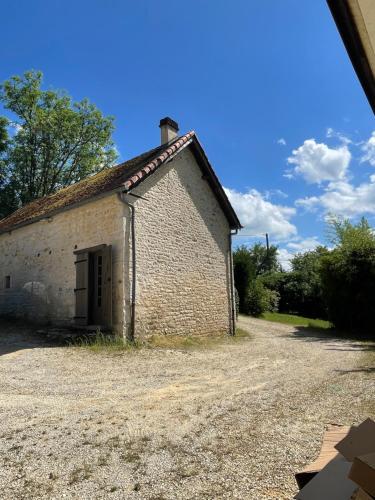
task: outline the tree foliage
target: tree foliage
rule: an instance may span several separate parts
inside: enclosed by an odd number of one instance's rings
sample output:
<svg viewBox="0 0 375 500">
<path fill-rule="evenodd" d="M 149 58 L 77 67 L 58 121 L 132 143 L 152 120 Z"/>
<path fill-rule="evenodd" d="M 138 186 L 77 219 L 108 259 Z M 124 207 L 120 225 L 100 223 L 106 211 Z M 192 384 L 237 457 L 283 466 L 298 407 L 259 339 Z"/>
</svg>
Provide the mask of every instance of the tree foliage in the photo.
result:
<svg viewBox="0 0 375 500">
<path fill-rule="evenodd" d="M 346 330 L 360 331 L 373 336 L 374 328 L 375 306 L 374 298 L 375 294 L 375 233 L 364 218 L 359 223 L 354 225 L 347 220 L 342 221 L 336 220 L 331 221 L 332 241 L 336 244 L 336 248 L 323 257 L 321 265 L 322 289 L 327 305 L 329 319 L 336 327 Z"/>
<path fill-rule="evenodd" d="M 5 108 L 16 117 L 11 124 L 15 132 L 11 138 L 3 135 L 6 125 L 3 117 L 0 123 L 0 146 L 6 144 L 0 157 L 0 215 L 4 216 L 11 212 L 15 207 L 23 205 L 35 199 L 52 193 L 61 188 L 69 185 L 112 165 L 116 158 L 116 153 L 111 137 L 114 126 L 112 117 L 104 117 L 98 109 L 86 99 L 75 103 L 65 92 L 52 90 L 42 90 L 42 72 L 28 71 L 22 76 L 13 76 L 0 86 L 0 100 Z"/>
<path fill-rule="evenodd" d="M 261 275 L 280 269 L 277 259 L 277 247 L 271 245 L 268 251 L 266 247 L 259 243 L 256 243 L 250 247 L 243 245 L 237 248 L 233 254 L 235 285 L 239 295 L 239 308 L 240 312 L 249 313 L 249 309 L 263 308 L 265 304 L 270 303 L 268 291 L 263 286 L 258 279 Z M 249 306 L 250 303 L 258 304 L 256 307 Z"/>
<path fill-rule="evenodd" d="M 255 279 L 255 270 L 252 262 L 250 258 L 249 250 L 246 246 L 242 245 L 235 250 L 233 254 L 234 277 L 235 287 L 238 293 L 239 297 L 239 311 L 244 313 L 245 309 L 245 301 L 250 283 Z"/>
<path fill-rule="evenodd" d="M 332 218 L 329 224 L 329 232 L 334 249 L 330 250 L 321 245 L 312 251 L 296 254 L 291 261 L 291 270 L 285 273 L 279 269 L 277 263 L 277 248 L 275 251 L 274 260 L 269 267 L 262 265 L 262 250 L 258 244 L 250 248 L 242 246 L 234 252 L 235 278 L 240 296 L 240 312 L 257 316 L 267 310 L 274 310 L 277 305 L 280 312 L 296 314 L 312 318 L 328 319 L 340 330 L 352 330 L 374 336 L 375 300 L 375 232 L 364 218 L 355 225 L 349 221 Z"/>
<path fill-rule="evenodd" d="M 267 273 L 274 272 L 280 270 L 280 266 L 277 260 L 277 254 L 278 250 L 277 246 L 270 245 L 269 249 L 261 243 L 256 243 L 248 249 L 249 256 L 252 266 L 254 270 L 255 276 L 258 276 Z"/>
<path fill-rule="evenodd" d="M 256 317 L 267 311 L 272 311 L 274 312 L 278 310 L 279 295 L 277 291 L 266 288 L 263 283 L 259 277 L 250 283 L 247 293 L 245 301 L 245 313 Z"/>
<path fill-rule="evenodd" d="M 294 312 L 300 315 L 315 318 L 326 318 L 326 309 L 324 299 L 322 293 L 322 287 L 320 271 L 322 257 L 327 254 L 328 250 L 323 246 L 319 246 L 314 250 L 303 253 L 296 254 L 291 261 L 292 270 L 288 275 L 284 288 L 284 300 L 282 306 L 289 312 Z"/>
</svg>

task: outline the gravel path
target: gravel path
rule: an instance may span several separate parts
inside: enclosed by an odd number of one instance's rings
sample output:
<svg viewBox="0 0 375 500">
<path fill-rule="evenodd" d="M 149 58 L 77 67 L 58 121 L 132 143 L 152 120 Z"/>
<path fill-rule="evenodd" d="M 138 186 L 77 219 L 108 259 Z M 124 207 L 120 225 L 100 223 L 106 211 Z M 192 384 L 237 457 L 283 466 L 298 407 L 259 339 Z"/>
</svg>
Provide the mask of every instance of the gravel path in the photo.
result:
<svg viewBox="0 0 375 500">
<path fill-rule="evenodd" d="M 330 338 L 324 333 L 248 318 L 240 318 L 239 327 L 250 332 L 250 336 L 234 341 L 228 340 L 214 347 L 184 350 L 172 349 L 146 349 L 120 354 L 93 353 L 79 348 L 48 346 L 29 330 L 10 323 L 0 323 L 0 495 L 2 500 L 39 498 L 120 499 L 290 499 L 296 491 L 293 473 L 316 456 L 325 424 L 333 422 L 347 424 L 358 423 L 368 416 L 375 417 L 375 348 L 372 344 Z"/>
</svg>

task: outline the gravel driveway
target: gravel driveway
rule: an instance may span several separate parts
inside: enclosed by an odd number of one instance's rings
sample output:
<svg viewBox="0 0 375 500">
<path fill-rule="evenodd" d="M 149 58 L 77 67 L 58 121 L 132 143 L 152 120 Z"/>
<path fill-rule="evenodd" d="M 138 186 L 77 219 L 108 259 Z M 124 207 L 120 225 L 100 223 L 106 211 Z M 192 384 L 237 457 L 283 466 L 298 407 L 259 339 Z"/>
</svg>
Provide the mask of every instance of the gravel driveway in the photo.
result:
<svg viewBox="0 0 375 500">
<path fill-rule="evenodd" d="M 247 318 L 240 318 L 239 326 L 251 335 L 235 341 L 227 341 L 209 348 L 189 349 L 145 349 L 119 354 L 94 353 L 78 348 L 49 346 L 27 329 L 15 324 L 0 322 L 0 441 L 1 445 L 0 494 L 2 499 L 36 498 L 123 499 L 290 499 L 295 492 L 294 472 L 317 456 L 325 424 L 333 422 L 347 424 L 358 423 L 368 416 L 375 417 L 375 357 L 374 344 L 332 339 L 325 333 Z"/>
</svg>

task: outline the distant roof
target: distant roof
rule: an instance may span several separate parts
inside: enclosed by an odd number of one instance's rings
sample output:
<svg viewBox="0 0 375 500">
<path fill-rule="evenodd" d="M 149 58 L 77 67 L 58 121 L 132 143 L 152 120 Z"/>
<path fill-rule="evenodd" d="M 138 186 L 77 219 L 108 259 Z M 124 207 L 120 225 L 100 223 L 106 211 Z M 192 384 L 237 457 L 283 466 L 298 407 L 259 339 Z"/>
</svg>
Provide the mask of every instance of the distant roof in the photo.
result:
<svg viewBox="0 0 375 500">
<path fill-rule="evenodd" d="M 326 0 L 330 9 L 353 66 L 374 113 L 375 113 L 375 8 L 373 0 Z"/>
<path fill-rule="evenodd" d="M 239 229 L 241 225 L 197 138 L 194 130 L 182 136 L 177 138 L 171 143 L 162 145 L 114 167 L 106 169 L 79 182 L 62 189 L 53 194 L 35 200 L 19 209 L 0 221 L 0 234 L 32 223 L 60 212 L 74 207 L 97 197 L 114 192 L 129 191 L 150 175 L 161 165 L 171 158 L 186 146 L 190 145 L 199 165 L 204 172 L 228 220 L 232 229 Z"/>
</svg>

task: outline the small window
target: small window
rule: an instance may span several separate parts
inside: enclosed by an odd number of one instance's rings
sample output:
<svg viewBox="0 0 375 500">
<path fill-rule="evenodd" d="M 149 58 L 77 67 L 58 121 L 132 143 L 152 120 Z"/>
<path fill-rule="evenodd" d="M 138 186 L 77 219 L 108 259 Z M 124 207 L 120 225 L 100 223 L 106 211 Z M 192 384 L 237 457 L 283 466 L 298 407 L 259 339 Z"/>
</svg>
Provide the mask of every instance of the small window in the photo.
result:
<svg viewBox="0 0 375 500">
<path fill-rule="evenodd" d="M 6 276 L 5 279 L 5 288 L 8 289 L 11 287 L 11 278 L 10 276 Z"/>
</svg>

